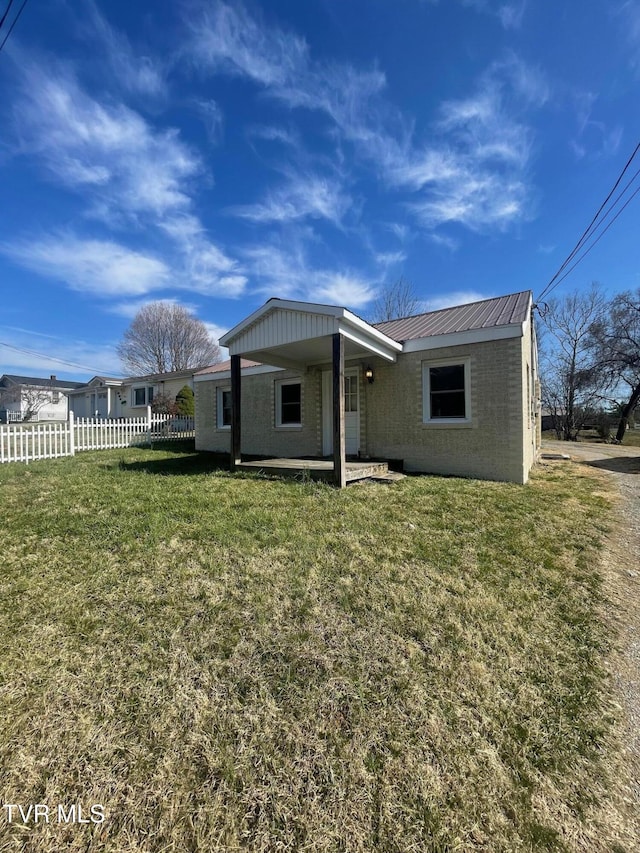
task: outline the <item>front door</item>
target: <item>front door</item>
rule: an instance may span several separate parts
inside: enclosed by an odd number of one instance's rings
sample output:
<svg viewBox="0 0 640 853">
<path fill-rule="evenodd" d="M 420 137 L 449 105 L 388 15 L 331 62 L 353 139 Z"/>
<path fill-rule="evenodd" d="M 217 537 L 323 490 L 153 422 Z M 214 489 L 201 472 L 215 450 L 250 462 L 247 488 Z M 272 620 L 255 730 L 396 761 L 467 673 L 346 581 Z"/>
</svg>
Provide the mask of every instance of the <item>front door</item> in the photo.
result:
<svg viewBox="0 0 640 853">
<path fill-rule="evenodd" d="M 359 388 L 359 368 L 352 368 L 345 371 L 344 380 L 345 402 L 345 439 L 347 455 L 357 455 L 360 449 L 360 411 Z M 323 456 L 330 456 L 333 452 L 333 412 L 332 371 L 322 371 L 322 413 L 323 435 Z"/>
</svg>

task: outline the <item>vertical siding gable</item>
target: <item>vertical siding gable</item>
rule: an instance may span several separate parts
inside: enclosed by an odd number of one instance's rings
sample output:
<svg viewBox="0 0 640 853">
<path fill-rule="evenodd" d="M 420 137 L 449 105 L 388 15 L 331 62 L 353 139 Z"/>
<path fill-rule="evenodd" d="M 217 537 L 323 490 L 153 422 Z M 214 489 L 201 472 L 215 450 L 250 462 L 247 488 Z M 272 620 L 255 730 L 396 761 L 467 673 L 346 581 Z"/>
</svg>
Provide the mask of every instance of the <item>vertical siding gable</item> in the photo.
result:
<svg viewBox="0 0 640 853">
<path fill-rule="evenodd" d="M 330 335 L 336 330 L 336 320 L 334 316 L 282 309 L 277 309 L 262 317 L 240 334 L 233 343 L 231 347 L 234 353 L 257 351 L 288 343 Z"/>
</svg>

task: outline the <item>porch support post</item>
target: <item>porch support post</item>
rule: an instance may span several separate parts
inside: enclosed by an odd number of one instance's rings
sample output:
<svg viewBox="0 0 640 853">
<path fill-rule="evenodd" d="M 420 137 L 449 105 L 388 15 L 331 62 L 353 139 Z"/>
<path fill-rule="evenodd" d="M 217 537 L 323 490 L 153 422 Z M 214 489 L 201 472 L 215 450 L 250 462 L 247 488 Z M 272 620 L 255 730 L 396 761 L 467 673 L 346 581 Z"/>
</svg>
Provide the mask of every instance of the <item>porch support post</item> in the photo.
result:
<svg viewBox="0 0 640 853">
<path fill-rule="evenodd" d="M 333 374 L 333 442 L 334 482 L 340 489 L 346 486 L 346 461 L 344 381 L 344 337 L 339 333 L 334 333 L 332 345 L 333 356 L 332 360 Z"/>
<path fill-rule="evenodd" d="M 231 452 L 230 467 L 232 472 L 241 461 L 241 357 L 238 355 L 231 355 Z"/>
</svg>

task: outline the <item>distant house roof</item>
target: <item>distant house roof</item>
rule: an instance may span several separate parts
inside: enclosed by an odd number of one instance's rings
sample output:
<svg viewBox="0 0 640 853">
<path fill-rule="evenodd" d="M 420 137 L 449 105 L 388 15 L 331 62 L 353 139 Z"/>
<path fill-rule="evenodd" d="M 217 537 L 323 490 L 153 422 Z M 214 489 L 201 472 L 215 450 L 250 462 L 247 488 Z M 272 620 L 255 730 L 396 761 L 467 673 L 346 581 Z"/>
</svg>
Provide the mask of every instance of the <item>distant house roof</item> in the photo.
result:
<svg viewBox="0 0 640 853">
<path fill-rule="evenodd" d="M 188 378 L 192 376 L 197 372 L 197 368 L 191 368 L 189 369 L 162 373 L 158 373 L 136 376 L 130 376 L 121 381 L 127 384 L 134 382 L 147 381 L 161 381 L 182 378 Z"/>
<path fill-rule="evenodd" d="M 518 293 L 439 310 L 399 319 L 373 324 L 375 328 L 392 338 L 400 342 L 432 336 L 511 325 L 521 324 L 528 318 L 531 296 L 530 290 Z"/>
<path fill-rule="evenodd" d="M 230 370 L 230 359 L 204 368 L 195 373 L 196 376 L 200 376 L 206 374 L 212 374 L 224 372 Z M 259 366 L 262 363 L 242 358 L 241 361 L 241 369 Z"/>
<path fill-rule="evenodd" d="M 4 374 L 0 379 L 0 383 L 4 388 L 8 385 L 16 385 L 42 387 L 60 390 L 72 390 L 82 386 L 85 383 L 60 380 L 54 375 L 47 378 L 35 377 L 31 377 L 16 375 Z"/>
</svg>

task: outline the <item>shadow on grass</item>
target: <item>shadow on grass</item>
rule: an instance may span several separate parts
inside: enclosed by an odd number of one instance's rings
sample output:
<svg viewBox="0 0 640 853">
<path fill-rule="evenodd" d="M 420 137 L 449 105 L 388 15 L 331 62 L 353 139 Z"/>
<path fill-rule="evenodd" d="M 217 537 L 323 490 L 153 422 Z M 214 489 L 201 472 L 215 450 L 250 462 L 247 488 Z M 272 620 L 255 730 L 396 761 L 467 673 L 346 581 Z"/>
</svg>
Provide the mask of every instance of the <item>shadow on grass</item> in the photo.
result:
<svg viewBox="0 0 640 853">
<path fill-rule="evenodd" d="M 151 459 L 128 462 L 123 459 L 118 464 L 119 469 L 123 471 L 140 472 L 157 475 L 168 476 L 181 476 L 196 475 L 218 471 L 229 472 L 229 458 L 219 454 L 196 452 L 186 456 L 183 451 L 178 455 L 172 458 Z M 165 446 L 163 450 L 178 450 L 173 447 L 169 448 Z"/>
</svg>

